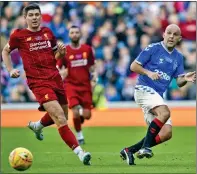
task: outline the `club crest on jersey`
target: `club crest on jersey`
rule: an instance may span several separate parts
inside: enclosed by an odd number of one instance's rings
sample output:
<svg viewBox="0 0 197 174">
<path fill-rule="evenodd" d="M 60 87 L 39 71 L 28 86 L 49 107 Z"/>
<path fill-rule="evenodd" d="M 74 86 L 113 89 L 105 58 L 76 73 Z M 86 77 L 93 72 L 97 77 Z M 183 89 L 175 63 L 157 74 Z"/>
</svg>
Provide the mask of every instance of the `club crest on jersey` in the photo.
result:
<svg viewBox="0 0 197 174">
<path fill-rule="evenodd" d="M 83 52 L 83 54 L 82 54 L 84 59 L 87 59 L 87 52 Z"/>
<path fill-rule="evenodd" d="M 33 38 L 29 37 L 25 40 L 27 41 L 31 41 L 32 39 Z"/>
<path fill-rule="evenodd" d="M 74 57 L 74 55 L 70 55 L 69 58 L 71 61 Z"/>
<path fill-rule="evenodd" d="M 173 62 L 172 59 L 171 59 L 167 57 L 166 58 L 166 62 L 172 63 Z"/>
<path fill-rule="evenodd" d="M 178 64 L 176 60 L 173 65 L 173 70 L 175 70 L 178 66 Z"/>
<path fill-rule="evenodd" d="M 42 36 L 38 36 L 34 38 L 37 40 L 42 40 Z"/>
</svg>

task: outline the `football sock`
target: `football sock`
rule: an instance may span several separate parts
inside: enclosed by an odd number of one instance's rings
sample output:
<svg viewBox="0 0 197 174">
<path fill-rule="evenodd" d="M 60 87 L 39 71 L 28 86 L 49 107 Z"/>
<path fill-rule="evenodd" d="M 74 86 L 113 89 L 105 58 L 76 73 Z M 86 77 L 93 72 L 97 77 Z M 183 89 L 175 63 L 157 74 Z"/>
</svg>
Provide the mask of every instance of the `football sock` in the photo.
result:
<svg viewBox="0 0 197 174">
<path fill-rule="evenodd" d="M 147 147 L 151 147 L 151 145 L 157 135 L 163 126 L 165 124 L 163 123 L 159 120 L 157 118 L 153 118 L 155 119 L 150 123 L 145 139 L 144 142 L 142 146 L 142 148 Z"/>
<path fill-rule="evenodd" d="M 78 155 L 79 153 L 79 152 L 83 151 L 81 147 L 80 146 L 76 147 L 73 151 L 74 153 Z"/>
<path fill-rule="evenodd" d="M 83 157 L 85 152 L 84 153 L 83 149 L 79 146 L 77 147 L 72 151 L 77 155 L 78 155 L 79 159 L 82 161 L 83 161 Z"/>
<path fill-rule="evenodd" d="M 65 125 L 63 126 L 58 129 L 59 133 L 66 144 L 73 150 L 77 147 L 79 146 L 78 142 L 75 137 L 73 133 L 68 126 L 69 125 Z"/>
<path fill-rule="evenodd" d="M 77 132 L 77 139 L 79 140 L 84 139 L 84 137 L 82 131 L 78 131 L 80 132 Z"/>
<path fill-rule="evenodd" d="M 135 153 L 139 150 L 140 150 L 144 142 L 145 138 L 145 136 L 142 140 L 135 144 L 129 147 L 126 148 L 130 151 L 130 152 Z"/>
<path fill-rule="evenodd" d="M 142 140 L 134 145 L 131 146 L 127 148 L 130 152 L 135 153 L 140 150 L 144 142 L 145 138 L 145 136 Z M 161 143 L 161 141 L 159 135 L 159 133 L 152 142 L 150 146 L 151 147 L 152 147 Z"/>
<path fill-rule="evenodd" d="M 81 121 L 80 117 L 74 117 L 73 115 L 73 119 L 74 127 L 76 131 L 76 132 L 80 132 L 81 130 Z"/>
<path fill-rule="evenodd" d="M 42 127 L 46 127 L 54 124 L 54 122 L 51 118 L 47 112 L 41 119 L 39 122 L 44 126 Z"/>
</svg>

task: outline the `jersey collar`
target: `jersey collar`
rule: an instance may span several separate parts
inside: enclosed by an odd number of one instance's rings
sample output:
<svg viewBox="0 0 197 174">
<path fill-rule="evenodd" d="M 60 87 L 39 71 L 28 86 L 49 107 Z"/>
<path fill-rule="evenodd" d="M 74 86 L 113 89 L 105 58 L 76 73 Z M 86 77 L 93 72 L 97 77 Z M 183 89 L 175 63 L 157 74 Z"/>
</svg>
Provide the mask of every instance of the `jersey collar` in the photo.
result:
<svg viewBox="0 0 197 174">
<path fill-rule="evenodd" d="M 73 47 L 70 43 L 69 45 L 72 49 L 77 50 L 81 48 L 81 44 L 77 47 Z"/>
<path fill-rule="evenodd" d="M 161 44 L 164 49 L 170 54 L 172 54 L 174 50 L 174 48 L 171 52 L 169 51 L 168 50 L 164 44 L 162 40 L 161 43 Z"/>
</svg>

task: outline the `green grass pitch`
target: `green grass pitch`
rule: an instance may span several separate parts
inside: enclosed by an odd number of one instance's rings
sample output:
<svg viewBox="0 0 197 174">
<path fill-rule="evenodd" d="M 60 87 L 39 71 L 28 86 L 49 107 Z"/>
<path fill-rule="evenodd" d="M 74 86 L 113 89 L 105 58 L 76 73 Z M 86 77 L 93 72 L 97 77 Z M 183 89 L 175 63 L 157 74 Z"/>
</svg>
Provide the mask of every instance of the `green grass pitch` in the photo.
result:
<svg viewBox="0 0 197 174">
<path fill-rule="evenodd" d="M 44 131 L 45 141 L 38 141 L 33 134 L 28 128 L 1 128 L 1 173 L 22 173 L 17 171 L 16 171 L 9 166 L 8 159 L 9 154 L 15 147 L 24 147 L 30 150 L 34 157 L 33 164 L 31 168 L 24 173 L 196 173 L 196 127 L 173 127 L 173 138 L 168 142 L 153 148 L 155 156 L 150 159 L 135 159 L 137 166 L 130 166 L 120 159 L 119 154 L 120 151 L 123 147 L 128 146 L 138 141 L 146 134 L 146 127 L 95 127 L 93 128 L 84 128 L 84 133 L 86 140 L 86 144 L 82 147 L 86 150 L 91 152 L 92 156 L 92 166 L 85 166 L 79 161 L 77 156 L 66 146 L 60 138 L 58 132 L 55 128 L 46 128 Z"/>
</svg>

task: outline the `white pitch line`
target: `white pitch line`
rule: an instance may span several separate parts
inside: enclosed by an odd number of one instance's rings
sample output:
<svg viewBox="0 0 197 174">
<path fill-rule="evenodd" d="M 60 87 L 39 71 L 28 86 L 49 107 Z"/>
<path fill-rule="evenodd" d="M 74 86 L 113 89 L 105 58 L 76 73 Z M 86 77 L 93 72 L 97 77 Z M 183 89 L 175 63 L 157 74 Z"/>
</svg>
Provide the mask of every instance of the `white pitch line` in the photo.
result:
<svg viewBox="0 0 197 174">
<path fill-rule="evenodd" d="M 74 152 L 70 151 L 72 152 L 63 152 L 65 151 L 57 152 L 53 152 L 49 151 L 43 152 L 44 151 L 40 152 L 36 151 L 30 151 L 33 153 L 37 153 L 44 154 L 42 153 L 47 154 L 61 154 L 59 153 L 64 154 L 74 154 Z M 158 152 L 154 153 L 159 155 L 160 154 L 196 154 L 196 152 Z M 115 155 L 113 156 L 118 155 L 121 153 L 117 152 L 92 152 L 90 151 L 91 154 L 95 154 L 110 155 Z M 1 152 L 1 154 L 5 154 L 5 152 Z"/>
<path fill-rule="evenodd" d="M 182 153 L 178 152 L 159 152 L 155 154 L 197 154 L 194 152 L 180 152 Z M 117 152 L 91 152 L 90 150 L 90 153 L 95 154 L 99 154 L 114 155 L 119 155 L 119 153 Z M 63 152 L 65 151 L 59 152 L 53 152 L 47 151 L 49 152 L 32 152 L 35 153 L 44 153 L 48 154 L 59 153 L 69 154 L 73 154 L 72 150 L 71 152 Z"/>
</svg>

